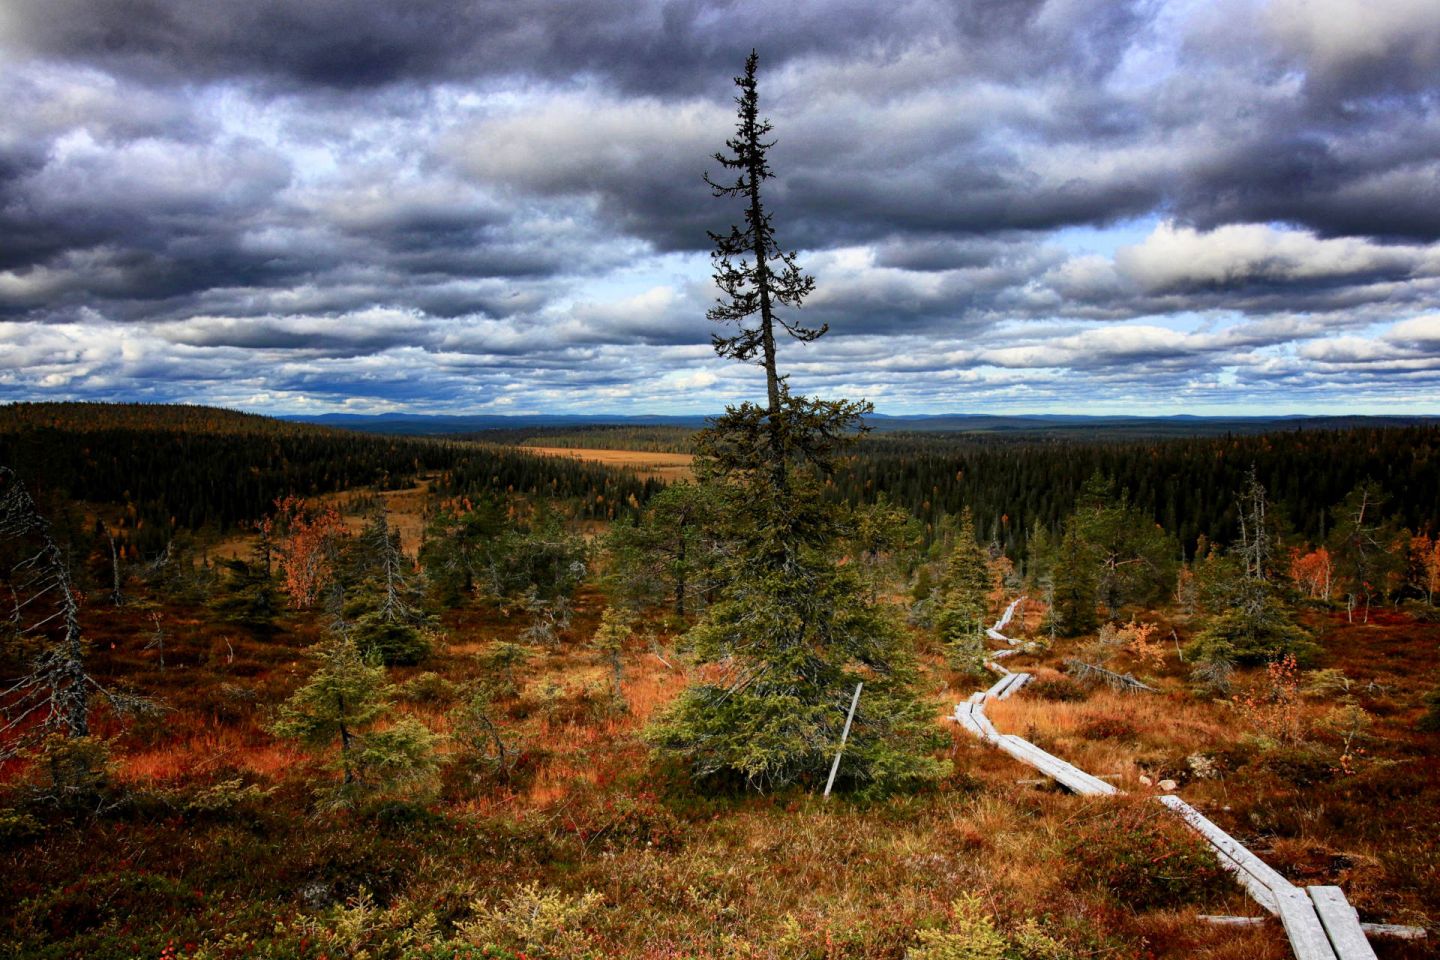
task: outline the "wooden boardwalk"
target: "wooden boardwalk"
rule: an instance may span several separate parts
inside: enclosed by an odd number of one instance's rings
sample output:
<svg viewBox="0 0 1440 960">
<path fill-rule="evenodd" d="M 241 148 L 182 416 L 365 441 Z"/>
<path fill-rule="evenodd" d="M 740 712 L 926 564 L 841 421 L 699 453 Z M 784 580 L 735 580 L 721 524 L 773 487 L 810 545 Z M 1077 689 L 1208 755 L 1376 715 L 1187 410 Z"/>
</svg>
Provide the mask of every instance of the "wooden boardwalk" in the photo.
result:
<svg viewBox="0 0 1440 960">
<path fill-rule="evenodd" d="M 1280 919 L 1298 960 L 1375 960 L 1376 956 L 1367 939 L 1367 931 L 1338 886 L 1297 887 L 1178 796 L 1166 795 L 1155 798 L 1175 813 L 1214 849 L 1221 864 L 1262 908 Z M 1100 797 L 1118 794 L 1119 789 L 1016 736 L 1001 734 L 983 712 L 987 699 L 1008 699 L 1030 679 L 1029 673 L 1011 672 L 995 661 L 1015 650 L 998 651 L 985 665 L 1000 676 L 990 688 L 976 693 L 955 708 L 954 720 L 974 736 L 1037 770 L 1079 795 Z M 987 634 L 992 639 L 1015 646 L 1019 644 L 1002 633 L 1020 602 L 1017 598 Z M 1369 925 L 1369 933 L 1384 933 L 1384 925 Z"/>
</svg>

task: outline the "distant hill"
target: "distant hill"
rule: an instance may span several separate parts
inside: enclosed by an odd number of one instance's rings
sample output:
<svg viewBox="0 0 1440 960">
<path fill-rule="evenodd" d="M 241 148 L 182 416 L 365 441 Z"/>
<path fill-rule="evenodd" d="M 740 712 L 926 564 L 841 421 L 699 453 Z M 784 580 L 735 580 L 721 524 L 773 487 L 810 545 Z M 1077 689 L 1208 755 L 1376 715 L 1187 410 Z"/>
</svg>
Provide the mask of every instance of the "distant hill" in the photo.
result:
<svg viewBox="0 0 1440 960">
<path fill-rule="evenodd" d="M 81 402 L 21 402 L 0 405 L 0 434 L 49 429 L 69 433 L 83 433 L 114 430 L 162 430 L 192 433 L 293 435 L 331 432 L 331 428 L 218 407 L 176 404 Z"/>
<path fill-rule="evenodd" d="M 537 427 L 634 426 L 677 426 L 698 429 L 705 426 L 707 418 L 703 415 L 681 416 L 601 416 L 556 414 L 516 415 L 445 415 L 389 414 L 364 415 L 348 414 L 324 414 L 284 417 L 286 421 L 376 433 L 431 436 L 478 433 L 483 431 L 527 429 Z"/>
<path fill-rule="evenodd" d="M 1440 417 L 1423 416 L 1289 415 L 1285 416 L 1203 417 L 1184 415 L 1156 417 L 1096 416 L 1043 414 L 1031 415 L 951 414 L 891 416 L 877 413 L 866 419 L 875 432 L 929 432 L 1047 434 L 1074 434 L 1146 437 L 1251 434 L 1275 430 L 1405 426 L 1440 423 Z M 292 422 L 395 435 L 436 436 L 504 431 L 516 436 L 533 429 L 658 426 L 697 429 L 705 426 L 709 417 L 701 415 L 672 416 L 656 415 L 637 416 L 548 414 L 520 415 L 325 414 L 284 418 Z"/>
</svg>

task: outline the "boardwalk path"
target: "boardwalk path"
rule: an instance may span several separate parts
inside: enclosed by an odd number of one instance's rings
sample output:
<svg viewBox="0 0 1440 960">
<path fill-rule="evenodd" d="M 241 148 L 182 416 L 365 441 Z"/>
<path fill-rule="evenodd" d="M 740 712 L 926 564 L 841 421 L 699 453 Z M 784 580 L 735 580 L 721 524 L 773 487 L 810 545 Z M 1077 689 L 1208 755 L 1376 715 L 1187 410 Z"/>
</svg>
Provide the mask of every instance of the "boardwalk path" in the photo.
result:
<svg viewBox="0 0 1440 960">
<path fill-rule="evenodd" d="M 1156 797 L 1213 847 L 1221 863 L 1261 907 L 1280 918 L 1298 960 L 1374 960 L 1375 956 L 1356 913 L 1338 887 L 1319 886 L 1304 888 L 1294 885 L 1176 795 Z M 1077 794 L 1096 797 L 1118 794 L 1117 788 L 1016 736 L 1001 734 L 983 713 L 987 700 L 1009 698 L 1028 682 L 1031 674 L 1006 670 L 997 660 L 1018 651 L 1013 649 L 998 651 L 986 665 L 1000 676 L 988 690 L 976 693 L 955 708 L 954 719 L 968 732 L 1048 776 Z M 1023 597 L 1011 603 L 993 627 L 985 631 L 990 638 L 1017 647 L 1019 642 L 1003 634 Z"/>
</svg>

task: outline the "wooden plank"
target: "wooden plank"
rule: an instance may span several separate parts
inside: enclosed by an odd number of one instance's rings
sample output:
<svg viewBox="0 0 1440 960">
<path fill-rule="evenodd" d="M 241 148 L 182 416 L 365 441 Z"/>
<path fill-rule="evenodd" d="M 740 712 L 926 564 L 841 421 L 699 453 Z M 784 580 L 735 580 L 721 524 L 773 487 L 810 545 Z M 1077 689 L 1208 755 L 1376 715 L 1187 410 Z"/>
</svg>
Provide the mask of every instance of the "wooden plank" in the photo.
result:
<svg viewBox="0 0 1440 960">
<path fill-rule="evenodd" d="M 1004 687 L 1010 683 L 1010 674 L 1006 673 L 987 690 L 984 693 L 984 698 L 997 697 L 999 693 Z"/>
<path fill-rule="evenodd" d="M 1343 891 L 1337 886 L 1312 886 L 1305 889 L 1337 956 L 1343 960 L 1376 960 L 1376 956 L 1360 926 L 1358 914 L 1345 897 Z"/>
<path fill-rule="evenodd" d="M 981 738 L 991 742 L 998 740 L 1001 735 L 978 705 L 972 714 L 972 719 L 979 730 Z"/>
<path fill-rule="evenodd" d="M 1031 674 L 1022 672 L 1013 674 L 1014 679 L 1011 684 L 1000 693 L 998 699 L 1002 700 L 1007 699 L 1027 683 L 1031 678 Z"/>
<path fill-rule="evenodd" d="M 1089 796 L 1112 795 L 1118 792 L 1115 787 L 1046 752 L 1021 738 L 1007 734 L 994 741 L 1007 753 L 1037 768 L 1076 793 Z"/>
<path fill-rule="evenodd" d="M 1426 939 L 1428 934 L 1424 927 L 1390 924 L 1361 922 L 1360 927 L 1368 936 L 1389 937 L 1403 939 Z"/>
<path fill-rule="evenodd" d="M 1289 891 L 1274 891 L 1281 920 L 1284 926 L 1297 960 L 1339 960 L 1313 903 L 1300 889 L 1292 886 Z"/>
<path fill-rule="evenodd" d="M 955 721 L 970 733 L 981 739 L 985 739 L 984 732 L 975 719 L 973 711 L 973 705 L 968 702 L 956 705 L 954 716 Z"/>
<path fill-rule="evenodd" d="M 1277 892 L 1296 889 L 1287 880 L 1196 810 L 1177 796 L 1167 795 L 1156 798 L 1178 815 L 1219 853 L 1222 865 L 1236 874 L 1237 879 L 1257 903 L 1271 913 L 1278 913 Z"/>
<path fill-rule="evenodd" d="M 1361 922 L 1359 926 L 1362 932 L 1369 938 L 1426 939 L 1427 933 L 1425 927 Z M 1200 915 L 1196 918 L 1203 922 L 1227 926 L 1251 926 L 1264 924 L 1269 918 L 1259 917 L 1216 915 Z"/>
<path fill-rule="evenodd" d="M 967 702 L 973 704 L 983 702 L 986 695 L 985 691 L 977 691 L 968 698 Z"/>
</svg>

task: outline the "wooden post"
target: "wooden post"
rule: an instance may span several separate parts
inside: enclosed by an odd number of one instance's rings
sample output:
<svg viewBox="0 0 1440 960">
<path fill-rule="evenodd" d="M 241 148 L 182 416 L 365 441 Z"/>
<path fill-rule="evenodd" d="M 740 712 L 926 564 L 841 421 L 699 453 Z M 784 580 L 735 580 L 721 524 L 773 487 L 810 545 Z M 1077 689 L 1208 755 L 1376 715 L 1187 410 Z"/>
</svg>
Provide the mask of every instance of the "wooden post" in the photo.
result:
<svg viewBox="0 0 1440 960">
<path fill-rule="evenodd" d="M 829 796 L 839 768 L 842 753 L 850 731 L 853 719 L 864 682 L 857 683 L 835 758 L 829 775 L 824 793 L 825 799 Z"/>
</svg>

